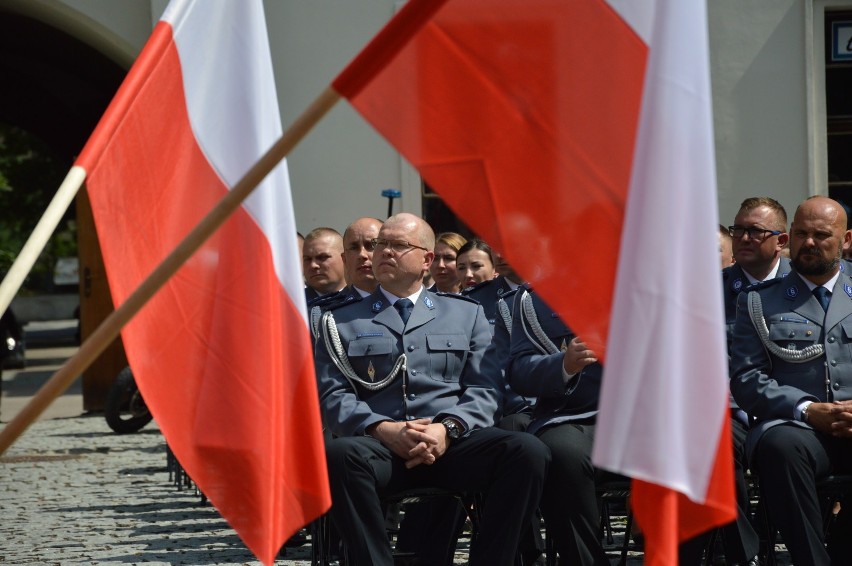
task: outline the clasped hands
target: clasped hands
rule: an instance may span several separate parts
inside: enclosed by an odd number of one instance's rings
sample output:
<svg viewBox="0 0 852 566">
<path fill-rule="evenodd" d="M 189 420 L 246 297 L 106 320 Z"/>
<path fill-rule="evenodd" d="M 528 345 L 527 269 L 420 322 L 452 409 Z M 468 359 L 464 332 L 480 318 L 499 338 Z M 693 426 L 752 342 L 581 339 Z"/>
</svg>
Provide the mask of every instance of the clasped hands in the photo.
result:
<svg viewBox="0 0 852 566">
<path fill-rule="evenodd" d="M 815 402 L 808 406 L 808 423 L 815 429 L 826 434 L 836 437 L 845 438 L 852 438 L 852 400 L 827 403 Z"/>
<path fill-rule="evenodd" d="M 448 445 L 446 428 L 441 423 L 433 423 L 427 417 L 410 421 L 399 422 L 391 421 L 383 421 L 374 426 L 370 434 L 404 460 L 406 467 L 410 469 L 421 464 L 431 465 L 446 452 Z"/>
</svg>

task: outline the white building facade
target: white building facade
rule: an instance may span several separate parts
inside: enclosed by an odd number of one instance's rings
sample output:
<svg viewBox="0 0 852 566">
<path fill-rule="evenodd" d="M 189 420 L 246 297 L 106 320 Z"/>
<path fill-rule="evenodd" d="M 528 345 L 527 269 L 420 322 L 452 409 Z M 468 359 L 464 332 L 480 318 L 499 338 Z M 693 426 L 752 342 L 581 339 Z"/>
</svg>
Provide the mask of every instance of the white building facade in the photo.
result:
<svg viewBox="0 0 852 566">
<path fill-rule="evenodd" d="M 766 194 L 779 200 L 791 214 L 797 203 L 812 194 L 828 194 L 844 200 L 852 184 L 852 165 L 846 165 L 846 139 L 852 132 L 852 96 L 847 96 L 847 50 L 852 55 L 852 0 L 708 0 L 720 212 L 722 224 L 730 223 L 743 197 Z M 298 228 L 304 233 L 319 225 L 341 229 L 358 216 L 385 217 L 389 203 L 380 193 L 387 188 L 399 189 L 402 196 L 394 202 L 394 210 L 424 214 L 424 196 L 418 174 L 344 102 L 340 103 L 290 156 L 289 163 Z M 283 124 L 286 128 L 397 10 L 399 0 L 266 0 L 265 4 Z M 22 18 L 43 24 L 47 34 L 53 29 L 91 48 L 120 69 L 128 69 L 166 5 L 164 0 L 0 0 L 0 26 L 4 18 Z M 3 88 L 15 88 L 14 81 Z"/>
</svg>

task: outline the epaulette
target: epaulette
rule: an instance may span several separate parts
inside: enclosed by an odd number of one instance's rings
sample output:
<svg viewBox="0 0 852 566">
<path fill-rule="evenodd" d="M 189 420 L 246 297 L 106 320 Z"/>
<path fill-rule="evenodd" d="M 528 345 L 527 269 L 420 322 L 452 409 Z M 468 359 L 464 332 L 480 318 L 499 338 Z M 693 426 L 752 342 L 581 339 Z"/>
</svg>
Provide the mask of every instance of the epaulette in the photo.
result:
<svg viewBox="0 0 852 566">
<path fill-rule="evenodd" d="M 349 289 L 345 289 L 330 295 L 320 297 L 308 303 L 309 310 L 314 307 L 318 307 L 325 311 L 336 308 L 340 306 L 357 302 L 361 300 L 360 294 Z"/>
<path fill-rule="evenodd" d="M 498 294 L 498 299 L 500 298 L 505 299 L 512 296 L 512 295 L 516 294 L 521 287 L 519 286 L 514 289 L 510 289 L 501 294 Z"/>
<path fill-rule="evenodd" d="M 722 285 L 725 293 L 732 292 L 737 295 L 750 285 L 748 278 L 739 269 L 735 275 L 734 270 L 736 265 L 726 267 L 722 271 Z"/>
<path fill-rule="evenodd" d="M 781 277 L 771 279 L 764 281 L 755 283 L 748 286 L 743 291 L 751 291 L 760 290 L 783 282 L 785 278 Z"/>
<path fill-rule="evenodd" d="M 446 297 L 463 300 L 477 305 L 481 304 L 478 301 L 470 297 L 459 294 L 451 293 L 438 292 L 434 294 L 442 297 Z"/>
<path fill-rule="evenodd" d="M 475 293 L 487 287 L 492 284 L 496 283 L 497 279 L 491 279 L 489 280 L 483 281 L 475 285 L 462 289 L 461 294 L 465 296 Z"/>
<path fill-rule="evenodd" d="M 334 310 L 342 307 L 352 305 L 358 303 L 364 299 L 357 293 L 352 293 L 351 295 L 347 295 L 344 299 L 329 305 L 329 306 L 322 308 L 327 311 Z"/>
<path fill-rule="evenodd" d="M 311 308 L 315 306 L 321 306 L 335 301 L 344 293 L 345 289 L 341 289 L 341 290 L 328 294 L 316 297 L 311 299 L 307 302 L 307 306 Z"/>
</svg>

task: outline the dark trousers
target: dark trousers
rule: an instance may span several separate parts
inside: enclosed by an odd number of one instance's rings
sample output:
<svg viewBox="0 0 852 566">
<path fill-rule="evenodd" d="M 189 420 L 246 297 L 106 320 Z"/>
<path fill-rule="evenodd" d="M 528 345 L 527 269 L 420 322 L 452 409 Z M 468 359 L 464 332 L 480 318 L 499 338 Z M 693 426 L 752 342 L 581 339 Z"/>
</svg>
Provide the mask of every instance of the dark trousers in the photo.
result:
<svg viewBox="0 0 852 566">
<path fill-rule="evenodd" d="M 817 482 L 832 473 L 852 473 L 852 441 L 834 438 L 806 428 L 790 424 L 772 427 L 765 432 L 757 444 L 753 458 L 753 468 L 757 471 L 765 504 L 772 523 L 778 528 L 795 564 L 827 565 L 832 563 L 825 548 L 821 508 L 816 487 Z M 852 538 L 852 532 L 846 532 L 844 539 Z M 840 514 L 848 516 L 849 509 L 844 509 Z M 849 559 L 848 553 L 845 558 L 847 564 Z M 849 522 L 840 519 L 841 524 Z"/>
<path fill-rule="evenodd" d="M 745 445 L 748 429 L 746 425 L 735 418 L 731 418 L 735 486 L 737 502 L 737 517 L 734 522 L 722 527 L 721 532 L 727 562 L 744 564 L 759 554 L 759 537 L 751 521 L 751 508 L 749 494 L 745 474 L 747 467 L 745 449 Z"/>
<path fill-rule="evenodd" d="M 471 551 L 471 565 L 513 565 L 521 530 L 527 526 L 538 505 L 550 456 L 546 447 L 533 436 L 489 428 L 474 431 L 464 438 L 454 441 L 446 453 L 433 464 L 406 469 L 403 461 L 377 440 L 370 437 L 344 437 L 331 440 L 326 446 L 332 501 L 331 517 L 356 565 L 393 565 L 393 560 L 385 529 L 381 497 L 415 488 L 430 487 L 449 490 L 484 493 L 483 514 L 479 537 Z"/>
<path fill-rule="evenodd" d="M 599 536 L 599 511 L 595 485 L 597 473 L 591 462 L 592 445 L 594 440 L 594 425 L 564 423 L 540 429 L 536 434 L 551 450 L 552 459 L 541 502 L 541 508 L 548 531 L 554 538 L 561 563 L 575 565 L 610 565 L 609 561 L 603 549 Z"/>
<path fill-rule="evenodd" d="M 466 515 L 461 503 L 455 497 L 439 497 L 405 505 L 405 516 L 400 525 L 396 546 L 397 551 L 413 553 L 418 559 L 417 564 L 433 566 L 452 565 L 458 540 L 463 531 Z M 537 512 L 532 518 L 530 526 L 522 534 L 518 549 L 522 564 L 530 564 L 544 552 L 544 542 L 541 536 L 541 522 Z M 525 431 L 531 420 L 529 413 L 514 413 L 503 417 L 497 425 L 499 429 L 520 432 Z"/>
<path fill-rule="evenodd" d="M 759 554 L 759 537 L 750 519 L 750 503 L 747 483 L 745 477 L 746 464 L 745 443 L 748 431 L 746 425 L 736 418 L 731 418 L 735 486 L 737 501 L 737 518 L 732 522 L 720 528 L 727 564 L 744 564 Z M 710 539 L 711 531 L 683 542 L 679 550 L 679 561 L 681 565 L 697 565 L 702 563 L 703 552 Z"/>
</svg>

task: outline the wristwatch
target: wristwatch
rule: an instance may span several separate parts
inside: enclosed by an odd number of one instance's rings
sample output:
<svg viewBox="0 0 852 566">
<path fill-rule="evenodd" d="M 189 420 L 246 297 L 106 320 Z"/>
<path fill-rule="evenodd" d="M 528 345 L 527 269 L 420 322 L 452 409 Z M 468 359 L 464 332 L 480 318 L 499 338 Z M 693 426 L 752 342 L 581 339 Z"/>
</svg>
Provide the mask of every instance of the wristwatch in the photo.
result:
<svg viewBox="0 0 852 566">
<path fill-rule="evenodd" d="M 455 440 L 461 437 L 462 433 L 462 428 L 456 420 L 452 418 L 446 418 L 441 421 L 441 424 L 446 428 L 448 439 Z"/>
</svg>

